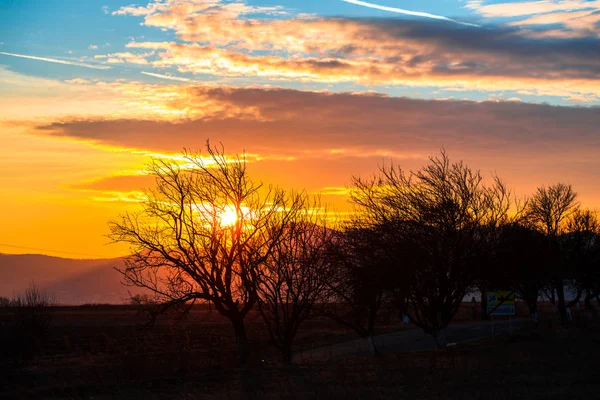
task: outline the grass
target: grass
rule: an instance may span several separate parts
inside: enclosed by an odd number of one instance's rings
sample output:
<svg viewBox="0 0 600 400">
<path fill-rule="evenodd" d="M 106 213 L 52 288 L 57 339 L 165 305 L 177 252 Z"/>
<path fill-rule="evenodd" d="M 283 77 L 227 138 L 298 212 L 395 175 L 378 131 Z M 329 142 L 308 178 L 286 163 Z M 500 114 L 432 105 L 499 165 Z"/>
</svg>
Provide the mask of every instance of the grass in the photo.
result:
<svg viewBox="0 0 600 400">
<path fill-rule="evenodd" d="M 92 311 L 69 311 L 57 316 L 53 340 L 57 340 L 35 364 L 16 367 L 4 362 L 2 374 L 8 384 L 0 386 L 0 398 L 59 398 L 130 399 L 141 398 L 218 399 L 245 398 L 268 399 L 290 398 L 357 399 L 387 398 L 428 399 L 534 399 L 597 398 L 600 391 L 600 331 L 598 325 L 590 322 L 582 310 L 576 316 L 576 326 L 567 330 L 559 329 L 555 318 L 546 317 L 540 332 L 527 332 L 450 347 L 444 350 L 396 354 L 388 354 L 380 358 L 358 357 L 335 361 L 288 365 L 277 362 L 277 354 L 268 345 L 259 318 L 249 325 L 249 334 L 255 353 L 254 362 L 242 368 L 238 365 L 230 326 L 221 318 L 200 313 L 186 323 L 176 323 L 163 320 L 151 331 L 141 330 L 130 322 L 132 317 L 125 308 L 112 314 L 107 310 L 95 315 Z M 325 321 L 316 321 L 301 334 L 309 343 L 313 340 L 342 340 L 350 334 Z M 329 332 L 329 336 L 321 334 L 318 328 Z M 192 320 L 205 318 L 196 324 Z"/>
</svg>

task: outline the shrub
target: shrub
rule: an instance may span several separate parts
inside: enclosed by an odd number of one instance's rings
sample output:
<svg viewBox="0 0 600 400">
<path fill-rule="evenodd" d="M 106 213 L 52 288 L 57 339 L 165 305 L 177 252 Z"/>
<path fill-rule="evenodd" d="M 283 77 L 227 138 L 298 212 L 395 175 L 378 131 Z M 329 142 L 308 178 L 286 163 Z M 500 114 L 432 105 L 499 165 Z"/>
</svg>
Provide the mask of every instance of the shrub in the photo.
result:
<svg viewBox="0 0 600 400">
<path fill-rule="evenodd" d="M 15 296 L 7 305 L 9 319 L 2 327 L 2 341 L 3 352 L 17 362 L 28 362 L 34 360 L 43 354 L 44 346 L 48 339 L 52 324 L 53 307 L 55 303 L 53 297 L 32 283 L 22 294 Z"/>
</svg>

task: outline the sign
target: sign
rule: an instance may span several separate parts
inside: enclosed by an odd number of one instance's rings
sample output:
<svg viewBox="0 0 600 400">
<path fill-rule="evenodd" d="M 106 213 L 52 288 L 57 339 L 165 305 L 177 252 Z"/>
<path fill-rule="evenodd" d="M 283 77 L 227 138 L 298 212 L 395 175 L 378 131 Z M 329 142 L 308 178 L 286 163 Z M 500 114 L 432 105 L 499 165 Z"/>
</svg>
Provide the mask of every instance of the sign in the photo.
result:
<svg viewBox="0 0 600 400">
<path fill-rule="evenodd" d="M 489 315 L 494 316 L 515 316 L 515 295 L 513 292 L 505 291 L 493 291 L 491 292 L 487 292 L 487 311 Z"/>
</svg>

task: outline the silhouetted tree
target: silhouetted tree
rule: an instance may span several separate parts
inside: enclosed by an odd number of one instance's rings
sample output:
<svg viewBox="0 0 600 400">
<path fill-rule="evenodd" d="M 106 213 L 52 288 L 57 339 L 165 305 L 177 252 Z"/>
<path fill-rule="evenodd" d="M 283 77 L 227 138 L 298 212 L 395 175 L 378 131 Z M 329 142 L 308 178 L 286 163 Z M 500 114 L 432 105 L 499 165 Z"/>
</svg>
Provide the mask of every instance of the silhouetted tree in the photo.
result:
<svg viewBox="0 0 600 400">
<path fill-rule="evenodd" d="M 156 303 L 156 302 L 149 294 L 143 293 L 137 293 L 139 294 L 131 295 L 129 301 L 131 305 L 140 307 L 141 306 L 152 305 Z"/>
<path fill-rule="evenodd" d="M 315 314 L 315 307 L 327 301 L 326 296 L 327 286 L 333 275 L 333 267 L 328 256 L 334 232 L 328 226 L 326 213 L 316 200 L 310 204 L 310 199 L 302 194 L 303 210 L 295 214 L 295 217 L 288 222 L 265 262 L 265 269 L 258 282 L 258 308 L 267 326 L 271 340 L 274 346 L 281 351 L 285 361 L 291 361 L 293 341 L 302 323 Z"/>
<path fill-rule="evenodd" d="M 563 326 L 569 323 L 565 306 L 564 285 L 564 281 L 566 274 L 563 268 L 563 264 L 559 262 L 559 258 L 558 237 L 565 227 L 565 223 L 570 215 L 578 208 L 577 197 L 577 193 L 573 191 L 572 186 L 561 183 L 557 183 L 548 187 L 540 187 L 529 200 L 527 214 L 529 221 L 535 225 L 542 232 L 547 235 L 548 245 L 548 251 L 551 255 L 551 259 L 556 261 L 551 266 L 552 284 L 553 288 L 556 292 L 558 301 L 558 308 Z"/>
<path fill-rule="evenodd" d="M 481 241 L 482 245 L 478 247 L 477 254 L 479 261 L 479 266 L 474 272 L 476 286 L 480 293 L 481 311 L 481 319 L 489 320 L 487 298 L 487 291 L 492 290 L 509 290 L 512 277 L 507 274 L 510 269 L 498 262 L 498 250 L 502 250 L 502 243 L 505 227 L 521 225 L 526 217 L 527 200 L 516 198 L 502 181 L 497 180 L 494 188 L 491 192 L 493 208 L 495 215 L 490 218 L 490 222 L 482 227 L 481 234 Z"/>
<path fill-rule="evenodd" d="M 354 178 L 353 183 L 354 189 L 352 196 L 354 202 L 369 212 L 372 219 L 385 223 L 392 222 L 396 228 L 396 241 L 400 238 L 405 244 L 400 247 L 411 250 L 405 254 L 403 267 L 413 272 L 409 287 L 410 316 L 412 321 L 434 337 L 439 348 L 446 345 L 446 328 L 452 319 L 466 294 L 473 288 L 476 282 L 476 271 L 489 249 L 488 231 L 506 219 L 510 204 L 505 198 L 506 187 L 496 176 L 491 185 L 485 186 L 480 172 L 472 170 L 461 162 L 452 164 L 443 150 L 441 156 L 430 159 L 430 163 L 419 171 L 407 173 L 394 165 L 380 168 L 380 174 L 370 179 Z"/>
<path fill-rule="evenodd" d="M 55 302 L 54 297 L 33 282 L 22 293 L 16 296 L 9 302 L 8 307 L 12 318 L 8 325 L 4 326 L 2 332 L 3 337 L 0 341 L 3 345 L 0 349 L 3 354 L 12 356 L 17 361 L 27 362 L 39 356 L 43 353 L 53 322 L 53 309 Z"/>
<path fill-rule="evenodd" d="M 147 192 L 138 212 L 125 214 L 120 219 L 110 223 L 112 241 L 129 243 L 132 254 L 125 260 L 125 267 L 117 270 L 123 274 L 126 284 L 149 289 L 160 304 L 155 310 L 155 314 L 197 300 L 210 301 L 218 312 L 230 320 L 238 343 L 242 362 L 248 359 L 249 351 L 244 320 L 249 311 L 255 306 L 258 299 L 256 288 L 266 261 L 282 235 L 284 228 L 298 209 L 298 203 L 281 189 L 267 188 L 249 178 L 245 158 L 226 159 L 223 149 L 212 148 L 207 141 L 207 159 L 198 153 L 183 153 L 183 162 L 154 160 L 149 167 L 149 173 L 156 178 L 156 188 Z"/>
<path fill-rule="evenodd" d="M 516 223 L 512 223 L 501 226 L 501 233 L 496 252 L 495 267 L 494 269 L 498 275 L 502 286 L 498 286 L 515 292 L 519 297 L 525 301 L 533 318 L 537 322 L 537 305 L 542 289 L 548 278 L 547 267 L 550 261 L 550 256 L 547 250 L 547 243 L 545 235 L 535 229 Z"/>
<path fill-rule="evenodd" d="M 595 212 L 588 210 L 576 210 L 567 221 L 565 231 L 559 238 L 561 257 L 570 282 L 569 287 L 576 293 L 576 297 L 566 306 L 573 306 L 584 295 L 586 307 L 595 312 L 591 301 L 600 291 L 600 223 Z"/>
<path fill-rule="evenodd" d="M 333 276 L 328 282 L 329 296 L 329 302 L 323 305 L 322 313 L 340 324 L 349 328 L 367 341 L 371 354 L 378 354 L 374 339 L 377 316 L 384 301 L 388 298 L 397 284 L 394 276 L 396 267 L 391 249 L 386 247 L 385 232 L 382 226 L 376 227 L 358 226 L 356 222 L 344 231 L 337 234 L 330 256 L 335 268 Z"/>
</svg>

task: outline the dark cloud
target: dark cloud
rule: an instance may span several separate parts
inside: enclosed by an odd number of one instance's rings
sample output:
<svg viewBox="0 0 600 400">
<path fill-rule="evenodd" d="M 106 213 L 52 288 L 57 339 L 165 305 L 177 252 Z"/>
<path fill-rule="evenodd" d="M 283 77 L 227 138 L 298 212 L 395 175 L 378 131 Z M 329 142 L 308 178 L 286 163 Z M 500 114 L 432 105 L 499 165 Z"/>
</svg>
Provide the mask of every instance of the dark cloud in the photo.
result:
<svg viewBox="0 0 600 400">
<path fill-rule="evenodd" d="M 408 40 L 422 44 L 422 51 L 410 59 L 410 66 L 416 66 L 422 63 L 437 60 L 438 64 L 446 57 L 461 58 L 460 64 L 467 67 L 453 73 L 475 72 L 483 75 L 518 76 L 539 77 L 543 74 L 567 73 L 563 78 L 575 78 L 596 79 L 600 78 L 600 42 L 597 37 L 557 38 L 531 37 L 529 30 L 501 26 L 473 27 L 459 26 L 455 24 L 425 21 L 410 21 L 395 19 L 354 19 L 354 21 L 365 26 L 365 30 L 371 31 L 366 37 L 392 47 L 395 42 L 398 46 Z M 389 57 L 401 57 L 401 47 L 396 47 L 398 54 Z M 356 52 L 356 48 L 352 48 L 350 54 Z"/>
<path fill-rule="evenodd" d="M 308 92 L 283 89 L 269 89 L 249 88 L 242 89 L 197 87 L 188 89 L 185 96 L 207 100 L 223 109 L 255 110 L 258 118 L 235 118 L 217 115 L 200 119 L 171 122 L 143 120 L 74 120 L 41 126 L 36 129 L 37 134 L 95 140 L 100 143 L 123 147 L 165 151 L 177 151 L 184 147 L 200 147 L 207 138 L 241 147 L 248 151 L 273 152 L 280 154 L 299 154 L 326 149 L 351 148 L 367 151 L 408 149 L 412 152 L 429 150 L 433 147 L 463 146 L 471 149 L 492 147 L 527 151 L 534 150 L 537 146 L 566 148 L 600 146 L 600 113 L 598 108 L 566 107 L 514 102 L 480 102 L 445 100 L 419 100 L 368 94 Z"/>
</svg>

